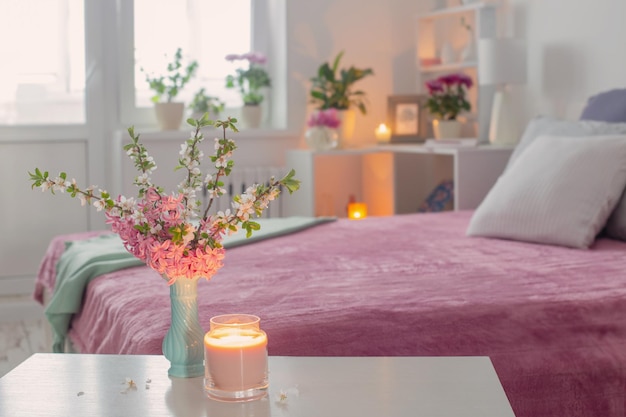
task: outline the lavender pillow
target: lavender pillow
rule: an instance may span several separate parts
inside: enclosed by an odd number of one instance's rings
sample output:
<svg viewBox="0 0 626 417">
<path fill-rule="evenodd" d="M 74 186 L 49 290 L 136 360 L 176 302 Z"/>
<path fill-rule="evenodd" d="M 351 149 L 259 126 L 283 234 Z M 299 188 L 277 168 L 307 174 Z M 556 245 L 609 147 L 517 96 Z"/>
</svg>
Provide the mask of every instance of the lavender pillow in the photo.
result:
<svg viewBox="0 0 626 417">
<path fill-rule="evenodd" d="M 586 105 L 581 114 L 580 120 L 592 120 L 605 122 L 618 123 L 626 122 L 626 89 L 614 89 L 612 90 L 600 93 L 589 98 Z"/>
</svg>

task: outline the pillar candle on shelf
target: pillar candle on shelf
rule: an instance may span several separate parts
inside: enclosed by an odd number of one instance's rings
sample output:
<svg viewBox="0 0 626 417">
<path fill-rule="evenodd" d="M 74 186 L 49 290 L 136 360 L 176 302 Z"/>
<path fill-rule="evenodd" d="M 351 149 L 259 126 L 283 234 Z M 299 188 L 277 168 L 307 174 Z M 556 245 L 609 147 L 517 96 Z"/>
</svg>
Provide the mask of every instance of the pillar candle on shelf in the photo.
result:
<svg viewBox="0 0 626 417">
<path fill-rule="evenodd" d="M 244 314 L 228 314 L 211 318 L 210 329 L 204 338 L 205 350 L 205 390 L 210 397 L 225 401 L 246 401 L 261 398 L 266 395 L 268 384 L 267 361 L 267 337 L 265 333 L 259 326 L 260 319 L 256 316 Z"/>
<path fill-rule="evenodd" d="M 384 123 L 382 123 L 376 128 L 375 132 L 375 135 L 378 142 L 389 142 L 389 141 L 391 137 L 391 133 L 390 131 Z"/>
</svg>

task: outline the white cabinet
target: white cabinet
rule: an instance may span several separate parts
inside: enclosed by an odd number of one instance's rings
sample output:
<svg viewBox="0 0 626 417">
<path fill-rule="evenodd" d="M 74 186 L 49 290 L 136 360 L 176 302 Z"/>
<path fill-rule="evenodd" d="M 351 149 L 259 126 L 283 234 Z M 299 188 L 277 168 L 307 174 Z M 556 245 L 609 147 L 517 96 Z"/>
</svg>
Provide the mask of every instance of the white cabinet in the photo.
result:
<svg viewBox="0 0 626 417">
<path fill-rule="evenodd" d="M 487 142 L 490 113 L 495 86 L 480 85 L 477 75 L 477 69 L 481 64 L 477 59 L 477 53 L 472 54 L 471 59 L 464 59 L 462 50 L 472 43 L 475 50 L 480 38 L 495 38 L 497 34 L 497 3 L 474 2 L 469 4 L 435 10 L 417 16 L 417 53 L 419 73 L 418 82 L 422 92 L 425 92 L 424 84 L 427 80 L 447 73 L 462 72 L 472 77 L 475 85 L 468 92 L 469 98 L 472 105 L 472 112 L 467 116 L 468 120 L 465 127 L 464 136 L 478 137 L 481 142 Z M 433 63 L 433 59 L 439 59 L 442 51 L 449 46 L 454 52 L 451 62 Z M 471 27 L 470 32 L 463 26 L 462 21 Z"/>
<path fill-rule="evenodd" d="M 435 187 L 443 180 L 454 180 L 454 210 L 476 209 L 504 169 L 513 148 L 509 147 L 489 145 L 473 147 L 448 147 L 429 148 L 421 144 L 380 146 L 364 149 L 318 152 L 310 150 L 289 150 L 286 155 L 287 165 L 297 167 L 297 176 L 301 181 L 301 189 L 292 195 L 285 195 L 285 215 L 320 216 L 332 216 L 345 217 L 347 204 L 351 195 L 357 200 L 367 203 L 369 215 L 380 216 L 416 212 L 419 206 Z"/>
</svg>

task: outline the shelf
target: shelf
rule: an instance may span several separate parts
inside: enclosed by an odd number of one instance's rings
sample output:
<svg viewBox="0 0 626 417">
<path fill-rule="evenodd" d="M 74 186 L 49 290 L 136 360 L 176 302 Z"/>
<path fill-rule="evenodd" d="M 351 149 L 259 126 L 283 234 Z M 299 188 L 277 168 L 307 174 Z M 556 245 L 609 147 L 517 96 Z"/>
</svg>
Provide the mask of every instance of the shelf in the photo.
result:
<svg viewBox="0 0 626 417">
<path fill-rule="evenodd" d="M 473 68 L 477 66 L 477 61 L 468 61 L 466 62 L 457 62 L 450 64 L 433 65 L 425 67 L 420 67 L 419 71 L 423 73 L 433 73 L 438 72 L 453 71 L 468 68 Z"/>
<path fill-rule="evenodd" d="M 444 8 L 435 10 L 422 14 L 418 15 L 418 19 L 427 20 L 432 20 L 451 16 L 468 12 L 486 8 L 496 8 L 498 3 L 490 3 L 478 2 L 474 3 L 453 7 Z"/>
</svg>

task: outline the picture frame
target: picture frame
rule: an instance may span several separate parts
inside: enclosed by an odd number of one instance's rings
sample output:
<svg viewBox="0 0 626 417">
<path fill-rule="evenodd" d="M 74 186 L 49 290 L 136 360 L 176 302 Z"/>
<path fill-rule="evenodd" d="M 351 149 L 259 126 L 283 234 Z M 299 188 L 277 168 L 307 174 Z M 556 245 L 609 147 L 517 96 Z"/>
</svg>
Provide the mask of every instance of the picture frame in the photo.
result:
<svg viewBox="0 0 626 417">
<path fill-rule="evenodd" d="M 423 143 L 430 135 L 431 137 L 426 108 L 427 96 L 423 94 L 417 94 L 413 95 L 396 95 L 388 96 L 387 117 L 387 124 L 391 131 L 391 143 Z"/>
</svg>

